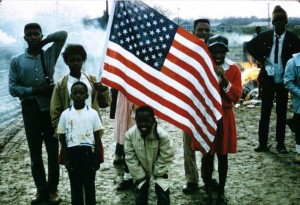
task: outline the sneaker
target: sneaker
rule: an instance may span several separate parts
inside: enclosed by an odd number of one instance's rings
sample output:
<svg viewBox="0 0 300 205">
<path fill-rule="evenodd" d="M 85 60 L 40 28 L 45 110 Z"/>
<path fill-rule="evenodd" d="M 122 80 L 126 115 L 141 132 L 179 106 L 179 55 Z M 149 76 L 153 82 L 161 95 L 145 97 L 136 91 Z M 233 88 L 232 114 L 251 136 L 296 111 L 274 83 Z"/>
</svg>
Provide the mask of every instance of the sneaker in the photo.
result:
<svg viewBox="0 0 300 205">
<path fill-rule="evenodd" d="M 279 153 L 283 154 L 287 154 L 288 152 L 284 144 L 277 144 L 276 149 Z"/>
<path fill-rule="evenodd" d="M 132 188 L 133 184 L 133 179 L 128 179 L 130 180 L 124 180 L 118 185 L 116 189 L 118 190 L 116 191 L 120 191 L 127 190 L 131 188 Z"/>
<path fill-rule="evenodd" d="M 254 151 L 257 152 L 268 152 L 269 151 L 269 147 L 267 146 L 257 145 L 259 146 L 255 148 Z"/>
<path fill-rule="evenodd" d="M 50 193 L 49 196 L 49 200 L 50 204 L 58 204 L 62 201 L 60 197 L 57 192 L 52 192 L 54 193 Z"/>
<path fill-rule="evenodd" d="M 46 199 L 45 195 L 40 193 L 38 193 L 32 198 L 31 203 L 31 205 L 39 204 L 40 203 Z"/>
<path fill-rule="evenodd" d="M 198 189 L 198 184 L 190 182 L 187 182 L 187 184 L 183 186 L 183 190 L 182 188 L 183 193 L 188 194 L 190 194 L 194 192 Z"/>
<path fill-rule="evenodd" d="M 299 164 L 300 164 L 300 153 L 298 153 L 295 155 L 294 162 L 294 163 Z"/>
</svg>

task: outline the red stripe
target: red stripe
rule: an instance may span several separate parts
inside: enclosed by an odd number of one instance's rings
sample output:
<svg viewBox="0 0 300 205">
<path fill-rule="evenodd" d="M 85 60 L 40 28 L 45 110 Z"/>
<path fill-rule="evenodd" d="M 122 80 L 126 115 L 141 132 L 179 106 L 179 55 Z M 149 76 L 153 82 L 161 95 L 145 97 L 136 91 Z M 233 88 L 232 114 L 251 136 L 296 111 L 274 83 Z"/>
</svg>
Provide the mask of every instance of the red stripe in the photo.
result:
<svg viewBox="0 0 300 205">
<path fill-rule="evenodd" d="M 196 124 L 196 122 L 192 116 L 184 109 L 178 106 L 172 102 L 166 100 L 162 98 L 158 95 L 148 89 L 141 84 L 132 79 L 116 68 L 112 66 L 105 64 L 105 69 L 106 71 L 114 73 L 119 76 L 123 79 L 130 85 L 134 87 L 144 93 L 147 93 L 147 96 L 155 100 L 160 103 L 164 106 L 172 110 L 177 112 L 179 115 L 183 116 L 191 121 L 192 124 L 194 124 L 197 130 L 203 136 L 205 136 L 200 126 Z M 160 87 L 167 91 L 168 92 L 176 92 L 180 95 L 185 97 L 186 99 L 186 96 L 174 89 L 172 87 L 165 83 L 160 81 L 147 73 L 143 71 L 137 66 L 118 53 L 113 51 L 109 49 L 108 48 L 107 55 L 117 59 L 133 70 L 138 73 L 146 79 L 154 84 L 160 84 L 159 88 Z M 205 141 L 209 142 L 209 140 L 205 138 Z M 209 129 L 209 131 L 214 131 L 210 129 Z M 191 102 L 190 98 L 188 100 Z M 203 124 L 206 125 L 208 124 Z"/>
<path fill-rule="evenodd" d="M 213 107 L 221 113 L 222 113 L 222 108 L 220 102 L 218 102 L 208 89 L 209 89 L 205 84 L 203 77 L 200 74 L 194 67 L 187 63 L 179 59 L 175 56 L 175 58 L 171 58 L 172 54 L 170 52 L 167 57 L 167 59 L 168 59 L 174 63 L 182 68 L 183 68 L 190 73 L 195 76 L 195 77 L 199 82 L 199 84 L 203 86 L 205 93 L 209 99 L 211 99 L 215 107 Z M 190 56 L 195 56 L 194 59 L 203 66 L 204 71 L 207 75 L 209 80 L 212 84 L 214 88 L 218 91 L 219 86 L 215 78 L 211 72 L 207 65 L 201 56 L 195 52 L 179 43 L 175 40 L 172 45 L 179 50 Z"/>
</svg>

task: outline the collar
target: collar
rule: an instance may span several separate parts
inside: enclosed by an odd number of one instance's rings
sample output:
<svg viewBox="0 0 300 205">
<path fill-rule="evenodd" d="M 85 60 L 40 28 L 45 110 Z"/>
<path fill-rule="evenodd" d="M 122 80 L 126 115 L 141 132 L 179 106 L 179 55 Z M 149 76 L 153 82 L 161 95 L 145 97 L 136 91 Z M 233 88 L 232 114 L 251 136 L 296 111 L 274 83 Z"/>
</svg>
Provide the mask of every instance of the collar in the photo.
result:
<svg viewBox="0 0 300 205">
<path fill-rule="evenodd" d="M 284 39 L 286 32 L 286 30 L 282 35 L 278 36 L 280 37 L 280 39 Z M 273 37 L 274 35 L 275 39 L 278 35 L 276 33 L 274 29 Z"/>
<path fill-rule="evenodd" d="M 230 68 L 231 65 L 235 64 L 232 60 L 225 58 L 225 60 L 223 64 L 222 65 L 223 70 L 226 71 Z"/>
</svg>

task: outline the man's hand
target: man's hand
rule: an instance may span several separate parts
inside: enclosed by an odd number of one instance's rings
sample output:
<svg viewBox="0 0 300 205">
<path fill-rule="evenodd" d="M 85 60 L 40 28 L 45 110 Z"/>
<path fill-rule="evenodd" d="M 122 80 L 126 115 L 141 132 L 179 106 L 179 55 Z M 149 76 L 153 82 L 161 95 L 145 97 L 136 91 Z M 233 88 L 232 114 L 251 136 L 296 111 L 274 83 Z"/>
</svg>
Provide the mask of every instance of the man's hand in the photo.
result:
<svg viewBox="0 0 300 205">
<path fill-rule="evenodd" d="M 39 86 L 33 87 L 32 91 L 33 95 L 46 95 L 51 94 L 55 85 L 56 84 L 52 84 L 44 83 L 43 85 Z"/>
</svg>

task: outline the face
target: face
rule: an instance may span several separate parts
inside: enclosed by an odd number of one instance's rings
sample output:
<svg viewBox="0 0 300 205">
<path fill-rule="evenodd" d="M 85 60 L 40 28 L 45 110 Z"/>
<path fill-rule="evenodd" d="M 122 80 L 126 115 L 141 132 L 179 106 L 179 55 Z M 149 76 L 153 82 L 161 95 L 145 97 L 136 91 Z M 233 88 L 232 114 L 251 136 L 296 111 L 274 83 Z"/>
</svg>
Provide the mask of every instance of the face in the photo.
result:
<svg viewBox="0 0 300 205">
<path fill-rule="evenodd" d="M 34 48 L 34 47 L 38 48 L 40 47 L 40 43 L 41 41 L 43 36 L 40 30 L 38 29 L 27 29 L 25 30 L 25 34 L 24 38 L 25 40 L 28 44 L 28 46 Z"/>
<path fill-rule="evenodd" d="M 83 107 L 85 105 L 85 101 L 88 97 L 87 91 L 86 90 L 84 86 L 82 85 L 76 85 L 72 87 L 71 94 L 71 98 L 74 102 L 74 106 L 75 108 L 79 107 Z"/>
<path fill-rule="evenodd" d="M 135 118 L 137 126 L 137 127 L 141 133 L 143 137 L 146 137 L 151 131 L 154 124 L 154 119 L 152 115 L 149 112 L 145 111 L 141 111 L 136 114 Z"/>
<path fill-rule="evenodd" d="M 67 64 L 69 67 L 71 73 L 74 72 L 80 72 L 83 64 L 83 59 L 81 55 L 79 54 L 72 54 L 68 57 L 67 62 Z"/>
<path fill-rule="evenodd" d="M 194 35 L 201 39 L 203 39 L 206 44 L 210 36 L 210 28 L 209 24 L 204 22 L 201 22 L 197 24 L 194 31 Z"/>
<path fill-rule="evenodd" d="M 285 32 L 287 23 L 285 18 L 280 18 L 276 19 L 272 22 L 274 26 L 275 32 L 279 35 L 283 34 Z"/>
<path fill-rule="evenodd" d="M 226 55 L 227 50 L 226 49 L 226 48 L 220 45 L 215 45 L 217 46 L 214 46 L 210 48 L 209 49 L 210 52 L 216 65 L 219 66 L 217 65 L 222 65 L 224 63 Z"/>
</svg>

